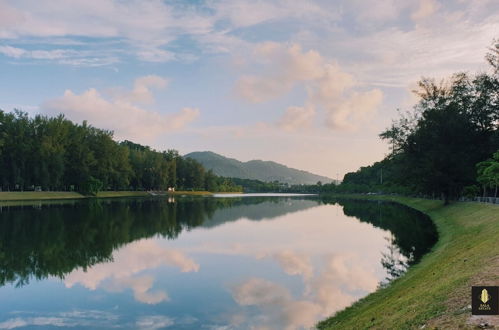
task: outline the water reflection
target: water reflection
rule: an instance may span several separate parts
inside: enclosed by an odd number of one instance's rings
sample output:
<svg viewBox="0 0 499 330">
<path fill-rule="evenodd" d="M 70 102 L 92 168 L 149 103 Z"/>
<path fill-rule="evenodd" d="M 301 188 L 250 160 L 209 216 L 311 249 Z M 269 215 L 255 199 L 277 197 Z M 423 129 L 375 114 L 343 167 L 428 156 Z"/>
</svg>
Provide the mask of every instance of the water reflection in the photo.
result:
<svg viewBox="0 0 499 330">
<path fill-rule="evenodd" d="M 109 201 L 96 200 L 61 203 L 41 203 L 34 206 L 19 206 L 3 207 L 0 216 L 0 285 L 15 282 L 17 287 L 28 284 L 30 278 L 43 279 L 53 275 L 62 278 L 77 267 L 86 270 L 93 265 L 104 262 L 112 261 L 112 252 L 123 245 L 144 238 L 158 236 L 174 240 L 184 230 L 188 230 L 200 226 L 215 226 L 238 219 L 242 215 L 241 210 L 233 211 L 232 207 L 249 205 L 248 218 L 259 220 L 265 217 L 274 217 L 295 211 L 301 207 L 310 207 L 315 203 L 293 207 L 289 206 L 279 206 L 278 199 L 259 198 L 244 199 L 184 198 L 178 203 L 166 203 L 162 200 L 141 199 L 126 199 Z M 213 217 L 215 210 L 222 210 L 217 217 Z M 261 212 L 258 212 L 258 205 L 262 205 Z"/>
<path fill-rule="evenodd" d="M 153 328 L 173 327 L 183 329 L 195 329 L 201 326 L 239 328 L 265 327 L 280 329 L 306 328 L 376 289 L 379 283 L 397 276 L 426 253 L 436 239 L 435 229 L 429 220 L 412 210 L 394 204 L 309 197 L 287 197 L 271 198 L 262 196 L 247 198 L 200 198 L 101 200 L 4 208 L 0 214 L 0 287 L 0 328 L 14 328 L 28 325 L 98 327 Z"/>
<path fill-rule="evenodd" d="M 339 254 L 326 256 L 323 260 L 324 265 L 315 271 L 314 276 L 307 277 L 303 275 L 304 291 L 296 297 L 285 287 L 279 283 L 260 278 L 253 277 L 232 288 L 232 294 L 236 302 L 242 306 L 254 306 L 259 308 L 259 314 L 248 313 L 243 317 L 239 314 L 239 324 L 245 327 L 256 327 L 285 329 L 308 328 L 315 324 L 318 320 L 328 316 L 332 313 L 349 305 L 360 297 L 358 292 L 373 292 L 378 285 L 378 277 L 373 269 L 366 265 L 365 261 L 354 254 Z"/>
<path fill-rule="evenodd" d="M 151 276 L 136 276 L 136 274 L 148 269 L 156 268 L 162 265 L 166 265 L 178 268 L 182 272 L 195 272 L 199 270 L 199 265 L 193 260 L 180 251 L 166 249 L 160 246 L 157 242 L 150 240 L 139 240 L 121 248 L 113 254 L 113 263 L 100 263 L 86 270 L 82 269 L 78 269 L 68 274 L 65 278 L 64 283 L 69 288 L 78 283 L 89 289 L 94 290 L 99 287 L 111 292 L 118 292 L 122 291 L 126 288 L 131 288 L 137 301 L 149 304 L 155 304 L 169 299 L 167 293 L 163 290 L 153 292 L 149 290 L 153 287 L 154 278 Z"/>
<path fill-rule="evenodd" d="M 395 203 L 374 201 L 339 199 L 324 197 L 321 199 L 326 203 L 338 203 L 343 206 L 343 214 L 355 217 L 362 222 L 366 222 L 370 223 L 376 227 L 388 230 L 391 234 L 386 238 L 387 242 L 387 252 L 383 253 L 382 264 L 387 272 L 387 277 L 385 283 L 398 277 L 404 273 L 408 267 L 420 261 L 423 255 L 427 253 L 435 243 L 438 237 L 436 229 L 430 218 L 423 214 L 410 208 Z"/>
</svg>

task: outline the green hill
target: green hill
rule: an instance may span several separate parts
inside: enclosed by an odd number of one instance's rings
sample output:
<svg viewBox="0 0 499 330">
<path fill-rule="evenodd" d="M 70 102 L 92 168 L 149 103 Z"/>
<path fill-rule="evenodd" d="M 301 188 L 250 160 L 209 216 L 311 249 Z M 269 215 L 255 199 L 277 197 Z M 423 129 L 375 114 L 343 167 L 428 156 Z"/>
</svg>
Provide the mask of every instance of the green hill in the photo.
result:
<svg viewBox="0 0 499 330">
<path fill-rule="evenodd" d="M 215 174 L 220 176 L 247 179 L 254 179 L 267 182 L 280 181 L 278 182 L 293 184 L 314 184 L 320 181 L 323 183 L 329 183 L 333 181 L 331 178 L 313 174 L 305 171 L 294 169 L 278 163 L 270 161 L 254 160 L 244 162 L 207 151 L 202 152 L 193 152 L 183 156 L 195 159 L 202 164 L 205 168 L 213 170 Z"/>
</svg>

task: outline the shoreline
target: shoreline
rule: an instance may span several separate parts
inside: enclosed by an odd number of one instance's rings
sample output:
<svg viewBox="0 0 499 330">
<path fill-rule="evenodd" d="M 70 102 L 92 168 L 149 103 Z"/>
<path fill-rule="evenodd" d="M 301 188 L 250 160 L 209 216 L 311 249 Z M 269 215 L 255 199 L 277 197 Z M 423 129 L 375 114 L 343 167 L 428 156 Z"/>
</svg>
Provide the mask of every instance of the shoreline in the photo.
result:
<svg viewBox="0 0 499 330">
<path fill-rule="evenodd" d="M 499 285 L 499 246 L 496 241 L 499 236 L 499 205 L 468 202 L 457 202 L 446 206 L 440 201 L 394 196 L 386 196 L 340 195 L 347 198 L 392 201 L 411 207 L 428 215 L 437 227 L 439 239 L 429 253 L 425 255 L 419 263 L 413 266 L 402 276 L 391 283 L 388 287 L 377 290 L 330 317 L 318 323 L 318 329 L 343 329 L 364 328 L 383 329 L 394 328 L 415 329 L 424 328 L 428 329 L 439 328 L 472 328 L 482 323 L 488 323 L 491 327 L 499 326 L 499 316 L 471 316 L 470 293 L 472 285 Z"/>
<path fill-rule="evenodd" d="M 151 193 L 147 191 L 102 191 L 97 194 L 97 196 L 86 196 L 76 192 L 44 191 L 40 192 L 26 191 L 24 192 L 0 192 L 0 203 L 26 201 L 26 202 L 33 201 L 33 202 L 40 201 L 52 201 L 69 200 L 101 198 L 137 197 L 150 197 L 173 196 L 187 195 L 196 196 L 210 196 L 216 193 L 205 191 L 186 191 L 164 192 L 155 192 Z"/>
</svg>

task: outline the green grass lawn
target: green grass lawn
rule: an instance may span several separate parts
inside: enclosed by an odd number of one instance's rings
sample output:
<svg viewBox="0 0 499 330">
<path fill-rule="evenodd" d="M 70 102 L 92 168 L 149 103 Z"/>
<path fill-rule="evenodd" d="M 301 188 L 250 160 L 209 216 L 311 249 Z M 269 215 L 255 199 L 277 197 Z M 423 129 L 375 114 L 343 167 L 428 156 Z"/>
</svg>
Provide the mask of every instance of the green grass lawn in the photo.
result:
<svg viewBox="0 0 499 330">
<path fill-rule="evenodd" d="M 85 198 L 85 196 L 75 192 L 45 192 L 47 191 L 39 192 L 35 192 L 31 191 L 29 192 L 0 192 L 0 201 L 8 201 L 31 200 L 39 200 L 62 199 L 74 199 Z"/>
<path fill-rule="evenodd" d="M 50 200 L 73 199 L 77 199 L 86 198 L 88 197 L 76 192 L 49 192 L 45 191 L 39 192 L 34 192 L 30 191 L 28 192 L 0 192 L 0 201 L 9 201 Z M 149 196 L 148 192 L 140 191 L 104 191 L 98 193 L 96 197 L 100 198 L 119 197 L 130 197 Z"/>
<path fill-rule="evenodd" d="M 89 198 L 88 197 L 76 192 L 46 192 L 48 191 L 38 192 L 26 191 L 24 192 L 0 192 L 0 202 L 15 201 L 29 201 L 50 200 L 73 199 Z M 97 194 L 97 198 L 131 197 L 142 197 L 151 196 L 148 192 L 144 191 L 102 191 Z M 168 193 L 170 195 L 187 195 L 208 196 L 213 194 L 207 191 L 177 191 Z"/>
<path fill-rule="evenodd" d="M 332 317 L 319 323 L 318 329 L 418 329 L 422 327 L 426 329 L 443 329 L 474 328 L 470 323 L 471 311 L 468 307 L 471 303 L 471 285 L 499 285 L 499 205 L 472 203 L 454 203 L 445 207 L 441 201 L 387 196 L 375 196 L 366 198 L 375 199 L 393 200 L 417 209 L 429 215 L 436 225 L 439 233 L 439 240 L 430 253 L 423 257 L 420 263 L 410 268 L 408 272 L 385 289 L 378 290 Z M 489 324 L 496 324 L 498 318 L 488 317 Z"/>
</svg>

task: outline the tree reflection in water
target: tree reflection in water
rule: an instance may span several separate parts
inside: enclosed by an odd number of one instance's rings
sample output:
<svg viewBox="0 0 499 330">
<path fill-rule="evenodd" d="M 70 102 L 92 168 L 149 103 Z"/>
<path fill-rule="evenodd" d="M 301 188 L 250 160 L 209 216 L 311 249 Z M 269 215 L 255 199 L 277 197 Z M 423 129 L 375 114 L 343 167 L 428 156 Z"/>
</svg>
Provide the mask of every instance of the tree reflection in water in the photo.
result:
<svg viewBox="0 0 499 330">
<path fill-rule="evenodd" d="M 31 278 L 39 280 L 52 276 L 63 278 L 77 267 L 85 270 L 98 263 L 112 261 L 112 251 L 135 240 L 156 236 L 174 239 L 184 230 L 189 230 L 199 226 L 212 227 L 244 217 L 254 220 L 276 217 L 291 212 L 299 211 L 296 207 L 282 202 L 283 198 L 254 197 L 250 198 L 213 198 L 137 199 L 92 200 L 50 203 L 40 203 L 36 206 L 1 207 L 0 220 L 0 287 L 12 282 L 18 287 L 28 284 Z M 319 199 L 307 198 L 316 201 L 301 207 L 310 207 L 318 203 L 342 205 L 346 215 L 355 217 L 376 227 L 390 231 L 392 235 L 388 239 L 389 254 L 383 255 L 382 264 L 387 271 L 389 280 L 400 276 L 407 267 L 417 262 L 429 250 L 436 240 L 436 231 L 431 221 L 420 213 L 411 209 L 394 204 L 352 200 L 341 200 L 324 197 Z M 251 213 L 251 205 L 258 206 L 258 212 Z"/>
<path fill-rule="evenodd" d="M 435 226 L 429 217 L 418 211 L 402 205 L 391 202 L 371 201 L 322 197 L 322 202 L 328 204 L 338 204 L 342 206 L 345 215 L 356 217 L 359 221 L 369 223 L 376 227 L 390 231 L 390 236 L 386 237 L 388 253 L 382 253 L 381 263 L 383 267 L 387 272 L 387 278 L 379 284 L 384 287 L 391 281 L 401 276 L 410 266 L 419 262 L 423 255 L 429 251 L 438 239 L 438 235 Z"/>
</svg>

